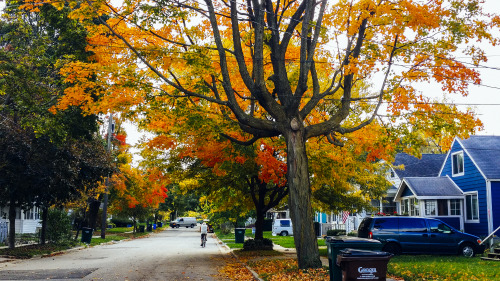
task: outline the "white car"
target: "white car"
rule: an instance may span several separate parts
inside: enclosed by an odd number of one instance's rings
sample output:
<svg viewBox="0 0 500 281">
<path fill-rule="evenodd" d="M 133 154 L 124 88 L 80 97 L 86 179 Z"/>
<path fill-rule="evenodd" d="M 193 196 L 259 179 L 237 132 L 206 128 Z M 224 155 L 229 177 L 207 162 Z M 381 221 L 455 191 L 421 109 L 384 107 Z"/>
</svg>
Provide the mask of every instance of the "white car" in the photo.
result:
<svg viewBox="0 0 500 281">
<path fill-rule="evenodd" d="M 277 219 L 273 221 L 272 231 L 272 235 L 274 236 L 278 235 L 285 236 L 292 235 L 293 237 L 293 230 L 292 223 L 291 219 Z"/>
<path fill-rule="evenodd" d="M 173 221 L 170 222 L 170 226 L 173 228 L 185 227 L 187 228 L 189 227 L 194 228 L 197 224 L 196 218 L 194 217 L 181 217 Z"/>
</svg>

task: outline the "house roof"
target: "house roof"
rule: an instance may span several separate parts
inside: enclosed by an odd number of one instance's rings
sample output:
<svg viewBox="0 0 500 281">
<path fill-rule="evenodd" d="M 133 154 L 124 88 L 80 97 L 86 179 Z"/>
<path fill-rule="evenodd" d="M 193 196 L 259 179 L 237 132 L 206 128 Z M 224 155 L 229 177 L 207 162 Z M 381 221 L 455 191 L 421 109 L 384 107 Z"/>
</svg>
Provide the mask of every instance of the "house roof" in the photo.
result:
<svg viewBox="0 0 500 281">
<path fill-rule="evenodd" d="M 398 153 L 395 158 L 394 165 L 396 166 L 403 165 L 405 169 L 394 169 L 395 172 L 400 179 L 407 177 L 436 177 L 439 175 L 440 169 L 446 157 L 446 154 L 422 154 L 421 159 L 418 158 L 405 153 Z"/>
<path fill-rule="evenodd" d="M 394 201 L 399 201 L 405 189 L 409 188 L 413 195 L 420 199 L 458 199 L 463 198 L 463 192 L 459 188 L 450 178 L 446 176 L 447 177 L 410 177 L 404 178 L 399 187 L 395 197 Z"/>
<path fill-rule="evenodd" d="M 463 140 L 458 139 L 459 142 L 477 166 L 487 179 L 500 179 L 500 136 L 471 136 L 470 138 Z"/>
</svg>

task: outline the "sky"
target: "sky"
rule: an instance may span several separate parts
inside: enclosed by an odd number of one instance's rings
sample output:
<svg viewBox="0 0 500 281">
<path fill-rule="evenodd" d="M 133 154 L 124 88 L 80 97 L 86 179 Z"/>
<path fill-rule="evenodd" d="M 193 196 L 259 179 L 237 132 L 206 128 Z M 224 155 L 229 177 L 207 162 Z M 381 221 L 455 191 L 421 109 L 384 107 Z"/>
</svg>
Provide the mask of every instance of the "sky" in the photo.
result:
<svg viewBox="0 0 500 281">
<path fill-rule="evenodd" d="M 462 107 L 472 105 L 478 115 L 478 118 L 484 123 L 484 131 L 479 132 L 480 135 L 493 135 L 500 136 L 500 45 L 495 47 L 485 45 L 486 55 L 489 61 L 485 63 L 481 63 L 482 68 L 479 69 L 482 81 L 480 85 L 473 85 L 469 86 L 470 94 L 466 97 L 455 97 L 453 100 L 458 104 L 465 104 L 460 106 Z M 487 0 L 485 3 L 485 10 L 493 12 L 500 13 L 500 1 L 496 0 Z M 439 91 L 439 88 L 433 89 L 433 91 Z"/>
<path fill-rule="evenodd" d="M 481 85 L 473 85 L 469 86 L 470 94 L 466 97 L 450 96 L 451 101 L 457 104 L 460 108 L 473 107 L 479 118 L 484 123 L 484 130 L 477 133 L 483 135 L 495 135 L 500 136 L 500 46 L 495 47 L 484 45 L 486 52 L 486 56 L 489 58 L 487 63 L 481 63 L 480 71 L 482 80 Z M 132 124 L 128 123 L 126 127 L 128 134 L 127 142 L 132 145 L 136 143 L 141 138 L 142 134 L 137 131 Z M 422 91 L 429 95 L 438 97 L 442 96 L 440 87 L 436 85 L 423 85 Z M 500 0 L 485 0 L 485 10 L 500 13 Z M 0 0 L 0 9 L 3 9 L 5 2 Z"/>
</svg>

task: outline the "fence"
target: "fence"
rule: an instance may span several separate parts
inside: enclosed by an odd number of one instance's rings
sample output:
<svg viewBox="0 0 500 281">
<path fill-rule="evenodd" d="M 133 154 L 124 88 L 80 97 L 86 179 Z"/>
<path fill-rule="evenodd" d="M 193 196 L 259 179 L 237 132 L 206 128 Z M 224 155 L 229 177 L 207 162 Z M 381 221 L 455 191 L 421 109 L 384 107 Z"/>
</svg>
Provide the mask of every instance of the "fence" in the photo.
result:
<svg viewBox="0 0 500 281">
<path fill-rule="evenodd" d="M 4 221 L 0 221 L 0 243 L 6 243 L 8 234 L 8 222 Z"/>
</svg>

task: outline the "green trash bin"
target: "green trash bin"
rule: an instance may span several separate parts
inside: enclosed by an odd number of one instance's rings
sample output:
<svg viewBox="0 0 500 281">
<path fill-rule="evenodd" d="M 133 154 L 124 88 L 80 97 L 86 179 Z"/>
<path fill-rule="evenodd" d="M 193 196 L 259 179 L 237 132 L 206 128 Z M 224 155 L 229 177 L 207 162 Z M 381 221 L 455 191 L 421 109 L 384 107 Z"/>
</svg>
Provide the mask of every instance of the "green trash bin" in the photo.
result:
<svg viewBox="0 0 500 281">
<path fill-rule="evenodd" d="M 373 239 L 361 238 L 349 236 L 334 236 L 330 237 L 326 237 L 326 243 L 328 251 L 328 255 L 330 276 L 330 281 L 342 281 L 342 272 L 340 267 L 336 264 L 337 256 L 340 251 L 347 248 L 363 250 L 376 251 L 380 251 L 383 245 L 380 241 Z"/>
<path fill-rule="evenodd" d="M 81 242 L 84 243 L 90 244 L 92 238 L 93 232 L 92 228 L 84 227 L 82 227 L 81 232 L 82 230 Z"/>
<path fill-rule="evenodd" d="M 235 243 L 244 243 L 245 232 L 245 228 L 235 228 Z"/>
</svg>

